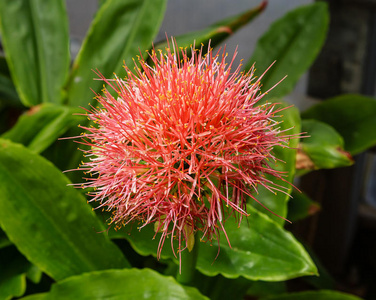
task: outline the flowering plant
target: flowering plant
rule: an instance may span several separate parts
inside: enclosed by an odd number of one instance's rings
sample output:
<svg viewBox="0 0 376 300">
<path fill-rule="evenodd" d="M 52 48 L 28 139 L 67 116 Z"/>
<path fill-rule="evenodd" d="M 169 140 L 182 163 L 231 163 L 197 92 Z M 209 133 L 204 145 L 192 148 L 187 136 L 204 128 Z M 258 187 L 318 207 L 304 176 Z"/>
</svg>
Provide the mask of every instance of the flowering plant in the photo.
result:
<svg viewBox="0 0 376 300">
<path fill-rule="evenodd" d="M 3 134 L 0 143 L 0 249 L 1 255 L 0 298 L 23 297 L 27 299 L 106 299 L 110 297 L 125 299 L 241 299 L 250 295 L 261 299 L 356 298 L 336 291 L 312 291 L 288 294 L 283 281 L 299 277 L 308 280 L 319 273 L 305 247 L 284 226 L 285 221 L 307 217 L 312 211 L 313 203 L 300 195 L 292 198 L 294 177 L 318 169 L 352 165 L 352 156 L 376 144 L 372 135 L 364 136 L 369 129 L 347 114 L 350 101 L 369 105 L 368 113 L 376 113 L 373 99 L 357 96 L 345 96 L 316 105 L 302 114 L 302 122 L 298 110 L 282 100 L 315 59 L 324 41 L 328 22 L 327 5 L 318 3 L 296 9 L 277 21 L 260 40 L 252 57 L 244 66 L 234 66 L 234 57 L 226 62 L 226 51 L 213 52 L 212 48 L 264 11 L 267 1 L 240 15 L 224 20 L 205 29 L 178 37 L 167 45 L 163 42 L 151 45 L 164 14 L 166 0 L 141 1 L 107 0 L 100 7 L 78 55 L 70 68 L 68 25 L 64 1 L 29 2 L 25 0 L 0 1 L 0 25 L 5 56 L 0 63 L 0 92 L 2 109 L 8 113 L 1 126 Z M 339 117 L 343 114 L 349 122 L 358 122 L 357 136 L 350 133 L 326 115 Z M 71 187 L 82 183 L 82 175 L 88 180 L 82 184 L 84 191 Z M 132 58 L 141 53 L 134 70 Z M 97 80 L 93 81 L 92 69 L 96 69 Z M 80 152 L 71 138 L 80 143 Z M 307 132 L 306 137 L 300 140 L 301 132 Z M 190 47 L 194 42 L 202 48 Z"/>
</svg>

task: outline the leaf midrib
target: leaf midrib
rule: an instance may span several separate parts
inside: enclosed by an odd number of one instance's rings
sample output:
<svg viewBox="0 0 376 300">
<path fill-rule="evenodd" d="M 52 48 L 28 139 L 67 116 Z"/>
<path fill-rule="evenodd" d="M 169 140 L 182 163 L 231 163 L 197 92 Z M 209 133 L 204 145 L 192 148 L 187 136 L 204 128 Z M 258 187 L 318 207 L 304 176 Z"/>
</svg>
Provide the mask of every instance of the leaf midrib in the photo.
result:
<svg viewBox="0 0 376 300">
<path fill-rule="evenodd" d="M 56 223 L 50 220 L 54 220 L 42 209 L 40 207 L 34 200 L 27 192 L 24 188 L 24 186 L 17 181 L 8 170 L 3 163 L 0 163 L 0 167 L 3 173 L 7 175 L 7 177 L 11 180 L 13 185 L 17 186 L 20 191 L 26 196 L 24 197 L 30 200 L 30 201 L 45 218 L 50 223 L 57 233 L 59 233 L 62 238 L 61 240 L 66 241 L 66 244 L 70 246 L 77 255 L 77 257 L 81 259 L 89 268 L 88 270 L 97 270 L 96 266 L 89 260 L 87 258 L 82 252 L 78 250 L 74 243 L 70 240 L 63 230 L 59 230 L 60 228 L 56 226 Z M 33 173 L 38 175 L 40 174 L 35 173 L 32 168 L 31 171 Z M 54 277 L 52 273 L 50 277 Z M 62 277 L 64 278 L 70 275 L 68 275 Z M 60 279 L 62 278 L 54 278 L 56 279 Z M 72 275 L 74 274 L 69 274 Z"/>
</svg>

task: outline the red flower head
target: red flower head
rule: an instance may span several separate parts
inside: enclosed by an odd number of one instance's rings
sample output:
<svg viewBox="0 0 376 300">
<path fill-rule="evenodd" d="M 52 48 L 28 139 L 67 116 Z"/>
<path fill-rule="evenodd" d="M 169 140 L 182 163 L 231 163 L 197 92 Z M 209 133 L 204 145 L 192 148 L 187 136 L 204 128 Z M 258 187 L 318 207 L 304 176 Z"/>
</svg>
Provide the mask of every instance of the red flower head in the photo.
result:
<svg viewBox="0 0 376 300">
<path fill-rule="evenodd" d="M 167 49 L 167 54 L 152 52 L 150 56 L 153 66 L 140 59 L 135 75 L 125 66 L 127 78 L 110 80 L 97 73 L 117 95 L 113 96 L 106 88 L 97 98 L 101 107 L 92 109 L 88 117 L 98 125 L 87 129 L 82 142 L 91 147 L 86 153 L 92 158 L 81 167 L 95 176 L 88 178 L 83 187 L 94 188 L 90 195 L 93 201 L 99 201 L 103 207 L 113 212 L 111 223 L 121 226 L 135 220 L 143 222 L 143 226 L 155 222 L 156 232 L 162 232 L 158 252 L 159 256 L 166 237 L 177 238 L 180 250 L 189 245 L 188 241 L 194 233 L 201 231 L 202 238 L 210 240 L 224 228 L 224 211 L 246 215 L 246 198 L 252 198 L 259 185 L 273 191 L 278 188 L 263 176 L 269 174 L 281 179 L 281 174 L 271 168 L 270 164 L 275 160 L 271 151 L 277 145 L 286 147 L 290 137 L 281 133 L 275 120 L 275 103 L 258 104 L 265 94 L 260 94 L 260 79 L 253 80 L 253 69 L 246 74 L 240 73 L 240 67 L 230 73 L 233 61 L 227 66 L 224 53 L 213 55 L 211 49 L 206 56 L 200 51 L 194 51 L 191 59 L 185 50 L 176 51 L 174 43 L 174 50 Z"/>
</svg>

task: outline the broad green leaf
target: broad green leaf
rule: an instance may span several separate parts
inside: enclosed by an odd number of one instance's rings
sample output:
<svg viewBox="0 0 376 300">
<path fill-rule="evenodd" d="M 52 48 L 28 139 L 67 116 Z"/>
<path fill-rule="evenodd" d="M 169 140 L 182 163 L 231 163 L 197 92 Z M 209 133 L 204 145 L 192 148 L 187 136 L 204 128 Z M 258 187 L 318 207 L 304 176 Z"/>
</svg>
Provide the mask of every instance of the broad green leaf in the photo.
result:
<svg viewBox="0 0 376 300">
<path fill-rule="evenodd" d="M 130 266 L 118 248 L 112 243 L 104 232 L 105 228 L 96 217 L 80 192 L 71 187 L 66 186 L 70 183 L 61 172 L 48 161 L 18 144 L 13 143 L 7 140 L 0 140 L 0 225 L 10 239 L 25 256 L 30 261 L 55 280 L 59 280 L 74 275 L 86 272 L 111 268 L 122 268 Z"/>
<path fill-rule="evenodd" d="M 40 153 L 50 145 L 69 128 L 73 125 L 77 125 L 79 121 L 83 119 L 83 117 L 75 114 L 79 113 L 82 114 L 82 110 L 68 107 L 49 104 L 43 104 L 34 107 L 19 118 L 19 119 L 15 126 L 10 130 L 2 135 L 2 138 L 9 139 L 14 142 L 21 143 L 30 150 L 36 153 Z"/>
<path fill-rule="evenodd" d="M 2 299 L 6 300 L 11 299 L 14 297 L 18 297 L 22 296 L 25 292 L 26 288 L 26 277 L 25 273 L 21 273 L 23 274 L 18 274 L 11 276 L 10 276 L 5 280 L 0 282 L 0 299 Z"/>
<path fill-rule="evenodd" d="M 205 47 L 207 47 L 209 42 L 211 47 L 215 47 L 239 29 L 250 22 L 262 12 L 265 8 L 267 4 L 267 1 L 262 1 L 258 6 L 238 15 L 227 18 L 216 23 L 201 30 L 196 31 L 181 35 L 173 38 L 179 47 L 187 48 L 188 52 L 195 42 L 196 49 L 203 45 L 205 52 Z M 164 50 L 168 47 L 167 41 L 162 41 L 164 42 L 157 43 L 154 48 Z"/>
<path fill-rule="evenodd" d="M 290 197 L 289 195 L 294 187 L 291 184 L 293 181 L 295 173 L 296 153 L 296 149 L 298 145 L 299 139 L 296 137 L 290 140 L 289 145 L 290 148 L 283 148 L 279 146 L 275 147 L 273 151 L 275 156 L 282 161 L 277 161 L 276 164 L 270 163 L 270 167 L 284 173 L 283 177 L 285 181 L 279 180 L 272 176 L 267 175 L 266 177 L 280 186 L 281 192 L 273 193 L 265 188 L 260 186 L 258 190 L 258 194 L 253 195 L 258 200 L 270 210 L 268 211 L 254 200 L 249 200 L 252 205 L 259 210 L 267 215 L 279 224 L 283 225 L 284 221 L 281 217 L 286 218 L 287 214 L 287 204 Z M 277 108 L 287 108 L 279 113 L 280 117 L 275 119 L 281 122 L 279 126 L 281 130 L 288 130 L 287 132 L 281 133 L 287 135 L 296 135 L 301 132 L 300 117 L 298 109 L 294 107 L 289 107 L 289 104 L 281 101 L 275 101 L 278 103 Z M 276 214 L 279 216 L 277 216 L 271 213 L 270 211 Z"/>
<path fill-rule="evenodd" d="M 292 222 L 300 220 L 312 215 L 316 213 L 321 210 L 320 204 L 312 200 L 305 194 L 301 192 L 296 191 L 292 191 L 292 197 L 289 202 L 288 205 L 288 213 L 287 218 Z"/>
<path fill-rule="evenodd" d="M 196 268 L 202 273 L 208 276 L 215 276 L 220 274 L 228 278 L 235 278 L 242 276 L 250 280 L 279 281 L 306 275 L 316 275 L 316 268 L 309 256 L 300 243 L 288 232 L 279 225 L 263 214 L 255 210 L 252 206 L 248 206 L 249 217 L 243 220 L 239 228 L 236 219 L 230 218 L 226 221 L 225 228 L 232 247 L 230 247 L 223 233 L 220 239 L 220 250 L 217 260 L 218 248 L 217 241 L 213 241 L 213 246 L 208 243 L 199 243 L 199 254 Z M 142 255 L 156 255 L 158 247 L 160 234 L 153 239 L 154 234 L 153 226 L 147 226 L 138 231 L 135 223 L 132 227 L 123 229 L 116 232 L 110 229 L 110 234 L 114 237 L 125 237 L 131 244 L 135 251 Z M 165 259 L 172 258 L 178 263 L 172 252 L 169 238 L 164 245 L 161 257 Z"/>
<path fill-rule="evenodd" d="M 107 0 L 100 8 L 96 15 L 91 27 L 76 60 L 73 65 L 73 69 L 68 86 L 68 94 L 70 106 L 87 106 L 94 96 L 93 91 L 99 93 L 103 85 L 102 81 L 92 81 L 96 76 L 92 70 L 98 70 L 107 78 L 113 77 L 114 72 L 121 78 L 126 74 L 123 68 L 124 62 L 131 70 L 134 65 L 132 58 L 138 55 L 145 49 L 149 49 L 150 45 L 158 31 L 160 24 L 163 18 L 167 0 Z"/>
<path fill-rule="evenodd" d="M 19 95 L 24 105 L 31 106 L 44 102 L 61 103 L 63 98 L 62 88 L 66 80 L 69 66 L 69 42 L 68 25 L 65 5 L 65 1 L 61 0 L 48 1 L 40 0 L 14 0 L 10 1 L 6 0 L 0 0 L 0 26 L 3 44 L 8 64 L 16 87 Z"/>
<path fill-rule="evenodd" d="M 10 299 L 13 297 L 19 297 L 23 295 L 26 289 L 26 273 L 32 265 L 13 247 L 9 247 L 0 250 L 0 299 Z"/>
<path fill-rule="evenodd" d="M 375 145 L 376 145 L 376 99 L 360 95 L 352 94 L 347 94 L 325 100 L 313 106 L 303 113 L 302 114 L 302 118 L 309 119 L 315 119 L 329 124 L 344 138 L 345 144 L 345 150 L 349 152 L 353 155 L 360 153 Z"/>
<path fill-rule="evenodd" d="M 293 293 L 283 294 L 282 295 L 272 296 L 259 299 L 261 300 L 361 300 L 361 298 L 348 294 L 343 293 L 341 292 L 326 290 L 322 290 L 318 291 L 313 291 Z"/>
<path fill-rule="evenodd" d="M 307 71 L 317 56 L 324 42 L 328 26 L 329 16 L 326 3 L 322 2 L 318 2 L 310 5 L 300 7 L 288 13 L 283 17 L 272 24 L 267 32 L 258 41 L 254 52 L 250 60 L 245 67 L 245 70 L 249 70 L 255 62 L 256 75 L 260 76 L 275 60 L 276 62 L 264 76 L 261 82 L 263 85 L 262 90 L 266 92 L 287 75 L 281 84 L 269 93 L 275 97 L 282 97 L 290 93 L 303 73 Z"/>
<path fill-rule="evenodd" d="M 344 142 L 342 137 L 334 128 L 327 124 L 314 120 L 302 120 L 302 131 L 308 136 L 302 139 L 297 156 L 297 161 L 296 168 L 302 172 L 306 172 L 312 170 L 325 168 L 326 169 L 348 166 L 352 165 L 354 161 L 349 153 L 344 150 Z"/>
<path fill-rule="evenodd" d="M 113 300 L 118 299 L 126 300 L 141 299 L 158 300 L 162 299 L 166 300 L 173 299 L 190 299 L 194 300 L 205 299 L 209 299 L 199 293 L 195 288 L 182 286 L 175 281 L 172 277 L 163 276 L 155 271 L 148 269 L 139 270 L 137 269 L 126 269 L 124 270 L 108 270 L 104 271 L 87 273 L 82 275 L 70 277 L 53 285 L 50 292 L 45 294 L 43 299 L 65 299 Z"/>
</svg>

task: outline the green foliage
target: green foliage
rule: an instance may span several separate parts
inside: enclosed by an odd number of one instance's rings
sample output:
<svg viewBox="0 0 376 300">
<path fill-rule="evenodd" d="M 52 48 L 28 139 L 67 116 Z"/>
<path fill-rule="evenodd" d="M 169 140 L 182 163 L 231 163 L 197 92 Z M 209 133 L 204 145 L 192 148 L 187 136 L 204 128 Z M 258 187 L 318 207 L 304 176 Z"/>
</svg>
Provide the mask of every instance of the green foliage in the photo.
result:
<svg viewBox="0 0 376 300">
<path fill-rule="evenodd" d="M 76 107 L 80 106 L 87 107 L 94 95 L 93 91 L 99 93 L 103 86 L 103 81 L 92 81 L 95 76 L 93 70 L 98 70 L 107 78 L 112 77 L 115 72 L 121 79 L 125 74 L 123 67 L 124 63 L 131 68 L 134 64 L 132 60 L 144 49 L 148 49 L 153 39 L 157 33 L 164 14 L 166 4 L 167 0 L 107 0 L 100 8 L 95 17 L 88 34 L 76 59 L 73 64 L 73 69 L 69 80 L 68 89 L 69 105 Z"/>
<path fill-rule="evenodd" d="M 223 41 L 242 27 L 247 24 L 260 14 L 264 10 L 266 6 L 266 0 L 261 3 L 256 7 L 241 14 L 227 18 L 216 23 L 201 30 L 187 33 L 176 37 L 175 39 L 179 47 L 188 48 L 187 50 L 195 44 L 196 48 L 199 48 L 202 44 L 204 48 L 203 51 L 205 51 L 205 47 L 207 47 L 210 40 L 210 46 L 213 47 L 217 46 Z M 154 48 L 157 50 L 159 49 L 163 51 L 168 47 L 167 41 L 162 41 L 164 42 L 157 43 Z"/>
<path fill-rule="evenodd" d="M 10 299 L 14 296 L 18 297 L 23 295 L 26 289 L 26 272 L 30 269 L 32 265 L 17 251 L 15 251 L 14 247 L 7 247 L 0 250 L 0 271 L 1 269 L 0 278 L 0 299 Z"/>
<path fill-rule="evenodd" d="M 40 153 L 48 147 L 70 127 L 78 124 L 79 121 L 82 120 L 82 116 L 77 115 L 78 113 L 82 114 L 82 110 L 77 108 L 72 108 L 65 106 L 61 106 L 50 104 L 44 104 L 34 107 L 19 118 L 18 121 L 12 129 L 2 135 L 2 138 L 9 139 L 14 142 L 21 143 L 35 153 Z"/>
<path fill-rule="evenodd" d="M 130 266 L 119 250 L 108 238 L 103 232 L 104 228 L 97 219 L 84 199 L 78 191 L 71 187 L 66 187 L 70 183 L 65 176 L 48 161 L 20 145 L 12 143 L 6 140 L 0 140 L 0 225 L 9 238 L 26 257 L 53 278 L 57 280 L 85 272 L 111 268 L 121 268 Z"/>
<path fill-rule="evenodd" d="M 0 0 L 0 26 L 2 37 L 2 41 L 6 54 L 7 61 L 16 87 L 21 100 L 25 106 L 32 106 L 44 102 L 61 103 L 63 99 L 62 88 L 66 80 L 68 74 L 69 60 L 68 25 L 64 0 L 49 1 L 37 0 L 32 1 L 26 0 Z"/>
<path fill-rule="evenodd" d="M 289 148 L 276 147 L 273 149 L 275 157 L 280 160 L 278 161 L 269 163 L 271 167 L 283 173 L 283 180 L 277 180 L 271 176 L 266 176 L 268 179 L 277 184 L 280 191 L 275 194 L 263 187 L 259 186 L 258 193 L 254 195 L 256 199 L 262 203 L 269 211 L 252 199 L 249 200 L 253 206 L 269 216 L 269 217 L 282 226 L 287 215 L 287 206 L 293 186 L 289 183 L 292 183 L 295 173 L 296 151 L 299 141 L 298 136 L 294 136 L 289 143 Z M 300 117 L 298 109 L 294 107 L 289 107 L 290 105 L 285 102 L 275 100 L 278 104 L 275 109 L 283 109 L 281 112 L 277 113 L 275 120 L 282 123 L 280 125 L 281 130 L 286 130 L 286 135 L 297 135 L 301 132 Z"/>
<path fill-rule="evenodd" d="M 201 300 L 209 299 L 199 293 L 195 288 L 182 286 L 177 283 L 172 277 L 163 276 L 154 271 L 146 269 L 142 270 L 132 269 L 127 270 L 110 270 L 88 273 L 81 275 L 68 278 L 53 285 L 50 292 L 35 297 L 27 297 L 22 299 L 28 300 L 47 299 L 89 299 L 93 300 L 116 299 L 128 300 L 139 299 L 146 299 L 154 300 L 164 299 Z"/>
<path fill-rule="evenodd" d="M 226 233 L 231 243 L 230 247 L 223 233 L 219 241 L 220 250 L 216 241 L 198 244 L 199 250 L 197 265 L 199 271 L 208 276 L 215 276 L 219 274 L 229 278 L 235 278 L 242 276 L 251 280 L 279 281 L 306 275 L 316 275 L 316 268 L 302 246 L 294 239 L 292 235 L 266 216 L 256 210 L 252 206 L 248 206 L 249 218 L 243 220 L 240 227 L 235 219 L 229 218 L 226 223 Z M 131 231 L 126 229 L 109 232 L 110 236 L 118 238 L 123 237 L 129 240 L 134 249 L 141 255 L 156 255 L 160 234 L 153 239 L 154 234 L 153 226 L 147 226 L 139 230 L 134 225 Z M 166 240 L 161 257 L 165 259 L 173 259 L 178 262 L 171 250 L 170 240 Z M 283 268 L 284 272 L 280 272 Z"/>
<path fill-rule="evenodd" d="M 344 150 L 344 141 L 341 135 L 331 126 L 322 122 L 315 120 L 302 120 L 302 131 L 307 133 L 307 137 L 302 139 L 300 145 L 297 166 L 301 174 L 310 170 L 335 168 L 349 166 L 354 162 L 350 154 Z"/>
<path fill-rule="evenodd" d="M 353 94 L 348 94 L 332 98 L 324 101 L 311 107 L 302 114 L 302 117 L 306 119 L 315 119 L 326 123 L 330 125 L 344 138 L 345 145 L 345 150 L 349 152 L 353 155 L 360 153 L 373 146 L 376 145 L 376 101 L 374 98 Z"/>
<path fill-rule="evenodd" d="M 329 19 L 326 2 L 317 2 L 310 5 L 300 7 L 290 12 L 283 17 L 272 24 L 267 32 L 261 37 L 257 43 L 256 48 L 251 58 L 244 68 L 248 71 L 254 64 L 257 69 L 256 75 L 260 76 L 275 60 L 276 62 L 264 76 L 262 80 L 263 88 L 261 89 L 265 92 L 271 88 L 287 75 L 287 76 L 280 85 L 269 93 L 271 97 L 282 97 L 291 92 L 301 75 L 310 67 L 320 50 L 325 40 Z"/>
<path fill-rule="evenodd" d="M 117 241 L 118 246 L 110 239 L 102 222 L 92 211 L 82 193 L 69 186 L 70 182 L 57 167 L 63 170 L 77 168 L 82 153 L 72 149 L 78 147 L 71 141 L 57 141 L 64 133 L 68 136 L 79 136 L 80 130 L 76 126 L 82 119 L 80 106 L 86 107 L 95 94 L 100 92 L 104 82 L 92 80 L 96 69 L 109 79 L 116 73 L 121 77 L 125 76 L 123 62 L 132 69 L 137 55 L 147 56 L 143 51 L 149 49 L 162 21 L 167 0 L 102 0 L 82 47 L 69 72 L 69 39 L 65 1 L 17 0 L 0 0 L 0 29 L 6 60 L 0 56 L 0 114 L 7 117 L 0 127 L 7 129 L 0 142 L 0 300 L 23 296 L 26 290 L 27 279 L 33 282 L 42 293 L 25 296 L 26 300 L 59 299 L 208 299 L 194 288 L 181 285 L 173 279 L 146 268 L 142 270 L 131 269 L 125 253 L 134 265 L 140 264 L 174 276 L 178 270 L 178 259 L 171 249 L 171 240 L 166 238 L 159 265 L 155 260 L 160 234 L 155 235 L 152 225 L 139 231 L 136 224 L 130 224 L 120 231 L 108 230 L 110 237 L 129 240 L 131 246 L 124 240 Z M 346 95 L 330 99 L 311 108 L 303 114 L 302 129 L 299 112 L 296 108 L 288 108 L 276 113 L 283 134 L 293 135 L 288 147 L 274 147 L 275 162 L 269 162 L 270 166 L 282 172 L 284 180 L 268 179 L 279 185 L 282 191 L 275 195 L 261 186 L 255 198 L 280 217 L 271 213 L 250 198 L 247 206 L 250 216 L 241 222 L 231 217 L 226 219 L 225 227 L 231 246 L 223 233 L 218 241 L 195 244 L 199 247 L 195 277 L 190 283 L 212 299 L 241 299 L 246 293 L 266 299 L 359 299 L 355 297 L 332 291 L 320 291 L 286 294 L 285 280 L 302 276 L 312 275 L 308 281 L 317 288 L 331 287 L 334 283 L 321 267 L 324 276 L 316 280 L 317 270 L 315 264 L 303 246 L 283 227 L 285 218 L 298 220 L 308 216 L 319 207 L 303 194 L 296 193 L 288 182 L 292 182 L 295 174 L 297 150 L 314 165 L 309 169 L 332 168 L 349 165 L 353 162 L 347 152 L 357 154 L 376 144 L 376 100 L 358 95 Z M 290 92 L 299 78 L 313 62 L 325 39 L 328 23 L 328 11 L 325 3 L 318 2 L 295 10 L 275 22 L 257 43 L 255 51 L 244 70 L 248 70 L 256 63 L 258 77 L 276 60 L 273 66 L 262 79 L 262 90 L 267 91 L 288 74 L 286 79 L 265 98 L 279 103 L 278 109 L 290 106 L 281 100 L 271 100 L 270 96 L 281 98 Z M 179 47 L 189 46 L 194 43 L 215 46 L 260 14 L 265 9 L 266 1 L 262 1 L 258 6 L 236 16 L 225 19 L 204 29 L 175 37 Z M 15 109 L 17 117 L 25 106 L 32 108 L 20 116 L 13 127 L 8 128 L 13 121 L 11 113 L 8 119 L 7 109 Z M 298 134 L 304 130 L 310 136 L 299 141 Z M 134 251 L 141 255 L 139 261 L 130 255 L 138 256 Z M 158 43 L 156 49 L 165 47 Z M 291 192 L 295 198 L 289 201 Z"/>
</svg>

